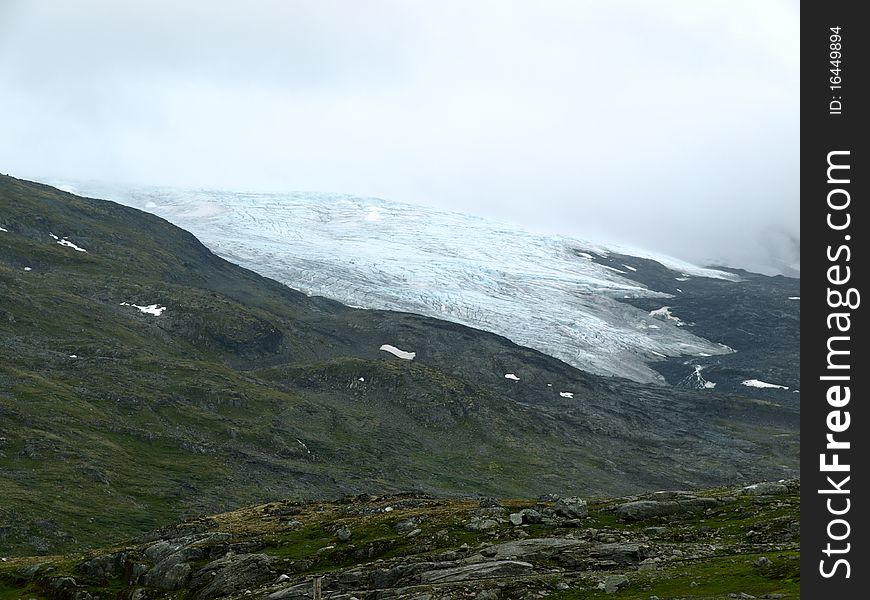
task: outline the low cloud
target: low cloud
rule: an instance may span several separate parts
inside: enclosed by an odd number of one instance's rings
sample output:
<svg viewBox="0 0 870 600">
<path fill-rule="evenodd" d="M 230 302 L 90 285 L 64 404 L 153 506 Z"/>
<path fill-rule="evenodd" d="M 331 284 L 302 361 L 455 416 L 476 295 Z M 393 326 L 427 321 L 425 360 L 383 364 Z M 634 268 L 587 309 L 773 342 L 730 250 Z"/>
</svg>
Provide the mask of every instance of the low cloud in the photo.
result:
<svg viewBox="0 0 870 600">
<path fill-rule="evenodd" d="M 799 258 L 799 99 L 798 2 L 497 1 L 413 3 L 396 0 L 297 2 L 177 2 L 121 3 L 112 1 L 8 0 L 0 5 L 0 111 L 11 118 L 0 120 L 0 169 L 21 177 L 87 179 L 261 191 L 318 190 L 384 197 L 496 217 L 540 231 L 617 240 L 699 261 L 712 261 L 779 273 Z"/>
</svg>

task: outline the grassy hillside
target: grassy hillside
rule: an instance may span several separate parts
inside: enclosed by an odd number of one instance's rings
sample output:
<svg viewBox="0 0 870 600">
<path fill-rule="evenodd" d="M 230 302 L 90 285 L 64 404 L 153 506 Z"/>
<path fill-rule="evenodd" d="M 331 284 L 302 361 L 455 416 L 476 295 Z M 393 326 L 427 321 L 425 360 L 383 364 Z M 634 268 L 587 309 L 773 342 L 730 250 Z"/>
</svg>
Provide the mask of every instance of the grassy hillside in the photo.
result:
<svg viewBox="0 0 870 600">
<path fill-rule="evenodd" d="M 311 298 L 215 257 L 191 235 L 154 216 L 109 202 L 81 198 L 41 185 L 0 176 L 0 288 L 0 553 L 11 555 L 77 550 L 154 528 L 172 520 L 280 498 L 325 498 L 346 494 L 414 491 L 426 493 L 528 496 L 540 493 L 620 494 L 667 487 L 696 487 L 795 476 L 798 465 L 798 413 L 756 398 L 677 390 L 591 376 L 495 335 L 415 315 L 352 309 L 321 298 Z M 385 343 L 418 353 L 415 361 L 404 361 L 378 349 Z M 166 310 L 157 316 L 135 308 L 157 304 Z M 505 379 L 505 373 L 519 373 L 520 381 Z"/>
</svg>

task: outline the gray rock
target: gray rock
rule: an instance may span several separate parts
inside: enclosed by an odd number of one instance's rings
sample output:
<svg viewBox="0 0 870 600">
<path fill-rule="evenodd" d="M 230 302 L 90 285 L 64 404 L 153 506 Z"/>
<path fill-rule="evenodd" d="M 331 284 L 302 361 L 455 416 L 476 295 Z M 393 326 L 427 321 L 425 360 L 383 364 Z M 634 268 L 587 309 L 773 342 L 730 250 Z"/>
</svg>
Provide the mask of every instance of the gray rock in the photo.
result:
<svg viewBox="0 0 870 600">
<path fill-rule="evenodd" d="M 621 504 L 616 507 L 616 513 L 622 520 L 635 521 L 684 513 L 699 512 L 718 506 L 720 502 L 714 498 L 706 498 L 690 497 L 685 499 L 673 500 L 639 500 Z"/>
<path fill-rule="evenodd" d="M 647 558 L 647 548 L 638 544 L 617 542 L 603 544 L 596 546 L 590 550 L 590 556 L 600 560 L 612 561 L 614 563 L 620 565 L 630 565 L 637 564 Z"/>
<path fill-rule="evenodd" d="M 414 530 L 417 526 L 418 520 L 414 518 L 408 518 L 397 523 L 394 528 L 397 534 L 402 535 Z"/>
<path fill-rule="evenodd" d="M 77 571 L 89 577 L 100 579 L 111 579 L 121 576 L 124 572 L 125 566 L 127 562 L 127 554 L 122 552 L 98 556 L 82 563 L 77 566 Z"/>
<path fill-rule="evenodd" d="M 153 544 L 145 549 L 144 552 L 145 557 L 155 563 L 159 562 L 171 554 L 178 551 L 183 546 L 179 544 L 174 544 L 164 539 Z"/>
<path fill-rule="evenodd" d="M 720 501 L 714 498 L 702 497 L 694 497 L 690 499 L 680 500 L 677 502 L 683 510 L 694 512 L 701 512 L 708 509 L 717 507 L 721 504 Z"/>
<path fill-rule="evenodd" d="M 147 590 L 143 588 L 134 588 L 126 594 L 126 600 L 146 600 L 148 596 Z"/>
<path fill-rule="evenodd" d="M 349 541 L 352 536 L 352 531 L 346 526 L 339 528 L 335 533 L 336 536 L 340 541 L 345 542 Z"/>
<path fill-rule="evenodd" d="M 533 569 L 533 565 L 527 562 L 510 560 L 490 561 L 450 568 L 438 569 L 424 572 L 419 575 L 422 583 L 439 583 L 456 582 L 489 577 L 509 577 L 529 574 Z"/>
<path fill-rule="evenodd" d="M 271 593 L 265 597 L 265 600 L 307 600 L 311 598 L 312 590 L 312 585 L 310 582 L 306 582 L 282 589 Z"/>
<path fill-rule="evenodd" d="M 183 536 L 169 540 L 159 540 L 144 550 L 146 558 L 155 563 L 159 563 L 170 555 L 176 553 L 185 548 L 189 548 L 195 545 L 225 541 L 230 539 L 231 535 L 221 532 L 216 532 L 212 533 L 206 533 Z"/>
<path fill-rule="evenodd" d="M 158 563 L 141 577 L 142 584 L 149 587 L 154 587 L 165 590 L 173 590 L 180 589 L 187 585 L 191 575 L 192 569 L 189 562 L 205 558 L 203 548 L 191 544 L 207 540 L 209 536 L 189 536 L 189 537 L 168 542 L 164 541 L 154 544 L 145 550 L 145 555 Z M 219 538 L 218 542 L 229 537 Z"/>
<path fill-rule="evenodd" d="M 542 517 L 541 513 L 534 509 L 523 509 L 521 512 L 523 523 L 532 524 L 538 524 L 542 522 Z"/>
<path fill-rule="evenodd" d="M 784 483 L 762 482 L 747 486 L 738 491 L 739 494 L 755 496 L 762 495 L 776 495 L 788 493 L 788 488 Z"/>
<path fill-rule="evenodd" d="M 74 588 L 78 585 L 75 579 L 71 577 L 58 577 L 50 580 L 49 586 L 54 589 L 63 590 Z"/>
<path fill-rule="evenodd" d="M 164 590 L 176 590 L 185 587 L 189 580 L 191 575 L 192 569 L 191 565 L 185 562 L 173 562 L 170 557 L 157 565 L 142 577 L 142 581 L 145 586 L 157 588 Z"/>
<path fill-rule="evenodd" d="M 608 594 L 613 594 L 627 586 L 629 582 L 628 578 L 622 575 L 611 575 L 613 576 L 608 576 L 604 583 L 604 591 Z"/>
<path fill-rule="evenodd" d="M 463 527 L 467 530 L 470 531 L 478 532 L 491 530 L 497 528 L 499 524 L 496 520 L 477 518 L 472 520 Z"/>
<path fill-rule="evenodd" d="M 558 537 L 553 538 L 532 538 L 506 542 L 488 547 L 480 551 L 482 555 L 499 559 L 507 559 L 511 557 L 524 560 L 547 560 L 560 553 L 585 548 L 587 544 L 582 541 Z"/>
<path fill-rule="evenodd" d="M 138 583 L 140 579 L 148 570 L 148 566 L 144 564 L 140 563 L 133 563 L 131 570 L 131 575 L 130 577 L 131 583 Z"/>
<path fill-rule="evenodd" d="M 567 497 L 558 500 L 554 508 L 557 515 L 569 519 L 581 519 L 588 516 L 588 507 L 586 501 L 578 497 Z"/>
<path fill-rule="evenodd" d="M 643 520 L 651 518 L 672 515 L 680 512 L 680 505 L 675 501 L 663 501 L 641 500 L 626 503 L 618 505 L 616 509 L 616 513 L 618 517 L 624 520 Z"/>
<path fill-rule="evenodd" d="M 495 588 L 491 588 L 480 592 L 476 595 L 475 600 L 497 600 L 499 597 L 499 590 Z"/>
<path fill-rule="evenodd" d="M 531 524 L 538 524 L 542 522 L 543 518 L 540 512 L 531 508 L 525 508 L 516 513 L 512 513 L 509 517 L 510 522 L 514 525 Z"/>
<path fill-rule="evenodd" d="M 500 508 L 501 506 L 499 502 L 495 498 L 489 497 L 485 497 L 480 500 L 479 505 L 480 508 Z"/>
<path fill-rule="evenodd" d="M 198 571 L 191 581 L 192 587 L 196 584 L 210 579 L 210 581 L 195 594 L 196 600 L 206 600 L 229 595 L 275 580 L 275 574 L 271 569 L 271 559 L 265 554 L 249 554 L 228 557 L 211 562 Z M 213 577 L 209 576 L 212 571 L 216 573 Z"/>
</svg>

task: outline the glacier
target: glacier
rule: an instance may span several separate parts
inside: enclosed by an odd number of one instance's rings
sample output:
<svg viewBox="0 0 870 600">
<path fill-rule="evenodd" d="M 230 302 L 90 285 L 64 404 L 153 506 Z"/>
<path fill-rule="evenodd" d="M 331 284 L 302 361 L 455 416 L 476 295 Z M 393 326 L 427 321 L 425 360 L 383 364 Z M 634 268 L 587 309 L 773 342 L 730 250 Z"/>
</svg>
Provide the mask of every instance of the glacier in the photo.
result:
<svg viewBox="0 0 870 600">
<path fill-rule="evenodd" d="M 539 234 L 480 217 L 380 199 L 328 193 L 249 193 L 212 190 L 133 186 L 96 182 L 47 182 L 67 192 L 110 200 L 155 214 L 193 233 L 217 255 L 310 295 L 324 296 L 357 308 L 395 310 L 425 315 L 489 331 L 557 358 L 577 368 L 602 375 L 623 377 L 642 382 L 664 381 L 648 364 L 668 356 L 708 356 L 732 352 L 730 348 L 692 334 L 686 329 L 619 300 L 634 297 L 671 298 L 669 294 L 651 290 L 631 278 L 636 273 L 596 263 L 594 258 L 616 253 L 652 259 L 674 271 L 675 277 L 737 278 L 734 274 L 696 266 L 673 258 L 631 248 L 590 242 L 570 237 Z"/>
</svg>

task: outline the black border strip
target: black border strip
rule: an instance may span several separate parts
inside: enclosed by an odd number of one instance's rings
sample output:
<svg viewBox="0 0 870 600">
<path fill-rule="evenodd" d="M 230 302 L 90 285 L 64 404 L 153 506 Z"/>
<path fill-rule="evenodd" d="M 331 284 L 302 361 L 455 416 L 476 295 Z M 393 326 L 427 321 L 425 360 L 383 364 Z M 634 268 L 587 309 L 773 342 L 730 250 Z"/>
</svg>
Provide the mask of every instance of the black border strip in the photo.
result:
<svg viewBox="0 0 870 600">
<path fill-rule="evenodd" d="M 869 110 L 865 81 L 870 74 L 867 52 L 870 24 L 858 18 L 859 3 L 829 2 L 804 3 L 801 15 L 801 217 L 805 251 L 802 259 L 801 402 L 801 587 L 803 598 L 864 599 L 870 592 L 870 539 L 866 515 L 870 508 L 870 475 L 866 466 L 870 450 L 865 442 L 869 430 L 870 376 L 863 347 L 870 344 L 862 300 L 870 303 L 870 296 L 860 299 L 868 266 L 865 238 L 870 229 L 863 206 L 868 202 L 866 180 L 870 174 L 864 113 Z"/>
</svg>

